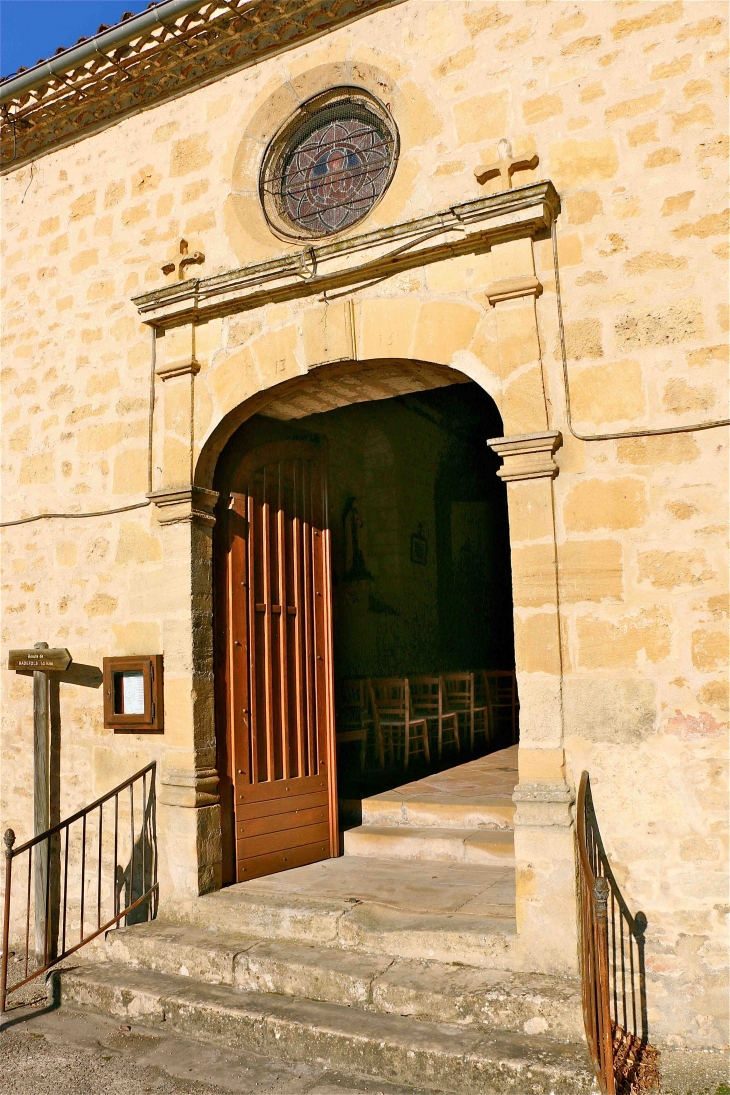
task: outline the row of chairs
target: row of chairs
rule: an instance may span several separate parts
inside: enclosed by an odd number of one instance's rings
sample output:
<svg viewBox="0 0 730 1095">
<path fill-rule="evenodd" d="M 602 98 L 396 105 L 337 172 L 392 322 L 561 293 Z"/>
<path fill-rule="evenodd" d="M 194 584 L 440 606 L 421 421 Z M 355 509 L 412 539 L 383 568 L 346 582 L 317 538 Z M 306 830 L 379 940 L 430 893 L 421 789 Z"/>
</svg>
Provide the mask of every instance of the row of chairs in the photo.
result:
<svg viewBox="0 0 730 1095">
<path fill-rule="evenodd" d="M 518 703 L 515 672 L 506 670 L 480 670 L 475 672 L 451 673 L 404 678 L 352 679 L 338 682 L 336 708 L 336 739 L 338 744 L 360 743 L 360 769 L 365 768 L 369 748 L 380 767 L 401 763 L 406 770 L 411 759 L 421 757 L 429 764 L 435 751 L 440 762 L 444 747 L 453 748 L 458 756 L 468 737 L 470 751 L 474 751 L 477 737 L 482 736 L 486 747 L 505 729 L 504 737 L 513 743 L 517 740 Z"/>
</svg>

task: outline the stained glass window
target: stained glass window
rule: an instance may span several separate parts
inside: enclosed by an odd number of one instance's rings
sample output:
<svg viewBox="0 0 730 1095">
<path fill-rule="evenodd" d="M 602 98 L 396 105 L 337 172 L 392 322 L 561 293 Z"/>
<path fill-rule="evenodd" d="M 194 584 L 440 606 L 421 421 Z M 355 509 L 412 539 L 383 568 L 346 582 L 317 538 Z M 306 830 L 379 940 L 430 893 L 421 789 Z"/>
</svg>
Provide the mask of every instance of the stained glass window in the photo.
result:
<svg viewBox="0 0 730 1095">
<path fill-rule="evenodd" d="M 264 181 L 264 187 L 276 200 L 279 216 L 299 234 L 314 237 L 331 235 L 350 227 L 366 215 L 384 192 L 391 178 L 395 151 L 394 138 L 384 120 L 359 103 L 344 101 L 317 112 L 297 128 L 286 143 L 271 176 Z"/>
</svg>

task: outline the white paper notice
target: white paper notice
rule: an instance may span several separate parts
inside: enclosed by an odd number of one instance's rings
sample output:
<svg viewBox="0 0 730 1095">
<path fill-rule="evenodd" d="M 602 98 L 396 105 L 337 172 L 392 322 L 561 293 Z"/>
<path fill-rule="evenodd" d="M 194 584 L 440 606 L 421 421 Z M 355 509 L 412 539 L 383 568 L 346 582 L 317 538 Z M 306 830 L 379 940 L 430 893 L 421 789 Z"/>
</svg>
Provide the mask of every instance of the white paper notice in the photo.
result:
<svg viewBox="0 0 730 1095">
<path fill-rule="evenodd" d="M 144 678 L 142 672 L 131 671 L 123 674 L 122 682 L 123 686 L 123 714 L 144 714 Z"/>
</svg>

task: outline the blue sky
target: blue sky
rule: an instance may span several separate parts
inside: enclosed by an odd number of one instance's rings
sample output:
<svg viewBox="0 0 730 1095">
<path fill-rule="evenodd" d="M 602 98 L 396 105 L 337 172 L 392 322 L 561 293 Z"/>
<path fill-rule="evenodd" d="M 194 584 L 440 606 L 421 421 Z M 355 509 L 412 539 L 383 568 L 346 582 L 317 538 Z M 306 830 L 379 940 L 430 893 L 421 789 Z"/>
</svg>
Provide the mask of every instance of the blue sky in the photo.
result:
<svg viewBox="0 0 730 1095">
<path fill-rule="evenodd" d="M 19 66 L 32 67 L 40 59 L 50 58 L 59 46 L 70 47 L 81 36 L 91 37 L 95 34 L 100 24 L 115 25 L 125 11 L 142 12 L 147 6 L 150 0 L 0 0 L 0 75 L 5 76 L 15 72 Z"/>
</svg>

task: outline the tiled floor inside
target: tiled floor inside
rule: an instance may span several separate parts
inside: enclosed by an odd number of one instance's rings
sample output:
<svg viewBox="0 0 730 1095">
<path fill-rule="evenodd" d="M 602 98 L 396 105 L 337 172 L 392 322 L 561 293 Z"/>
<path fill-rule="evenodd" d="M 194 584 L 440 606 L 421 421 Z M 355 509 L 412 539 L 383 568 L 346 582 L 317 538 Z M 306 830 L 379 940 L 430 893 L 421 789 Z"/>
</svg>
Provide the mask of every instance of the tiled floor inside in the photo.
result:
<svg viewBox="0 0 730 1095">
<path fill-rule="evenodd" d="M 510 747 L 409 783 L 372 797 L 374 801 L 393 802 L 400 801 L 437 803 L 446 808 L 450 805 L 492 805 L 500 800 L 512 807 L 511 797 L 518 780 L 517 760 L 518 746 Z"/>
</svg>

